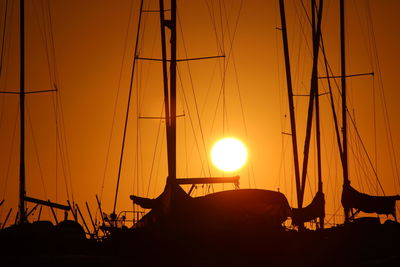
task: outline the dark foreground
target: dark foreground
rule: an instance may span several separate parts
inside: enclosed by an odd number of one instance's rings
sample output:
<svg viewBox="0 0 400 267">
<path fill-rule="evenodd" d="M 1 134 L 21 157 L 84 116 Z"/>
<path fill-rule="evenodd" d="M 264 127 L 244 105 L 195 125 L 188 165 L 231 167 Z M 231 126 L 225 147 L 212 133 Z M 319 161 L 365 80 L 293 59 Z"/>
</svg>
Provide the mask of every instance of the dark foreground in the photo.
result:
<svg viewBox="0 0 400 267">
<path fill-rule="evenodd" d="M 144 230 L 123 230 L 115 232 L 111 238 L 106 239 L 101 242 L 85 239 L 83 232 L 73 225 L 68 225 L 62 229 L 42 225 L 33 230 L 32 226 L 28 225 L 5 229 L 0 232 L 0 244 L 1 266 L 149 266 L 260 266 L 391 266 L 400 266 L 400 224 L 390 221 L 380 225 L 376 220 L 364 219 L 347 225 L 318 231 L 295 232 L 286 230 L 282 228 L 266 229 L 259 227 L 224 228 L 217 231 L 208 229 L 188 230 L 161 227 Z"/>
</svg>

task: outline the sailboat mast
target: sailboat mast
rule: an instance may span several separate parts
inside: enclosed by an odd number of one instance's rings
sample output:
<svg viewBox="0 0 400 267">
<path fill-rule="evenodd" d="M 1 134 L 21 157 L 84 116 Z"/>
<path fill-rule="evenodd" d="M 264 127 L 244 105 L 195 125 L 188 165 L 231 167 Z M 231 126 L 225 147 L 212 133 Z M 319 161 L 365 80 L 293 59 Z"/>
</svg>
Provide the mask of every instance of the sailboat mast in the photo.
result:
<svg viewBox="0 0 400 267">
<path fill-rule="evenodd" d="M 171 112 L 170 114 L 171 118 L 170 123 L 171 139 L 170 141 L 171 157 L 169 169 L 170 171 L 169 175 L 172 180 L 176 181 L 176 62 L 177 46 L 176 15 L 176 0 L 171 0 L 171 26 L 170 24 L 171 32 L 171 50 L 170 73 L 170 106 Z"/>
<path fill-rule="evenodd" d="M 322 194 L 323 192 L 322 174 L 321 153 L 320 123 L 320 116 L 319 97 L 318 74 L 318 66 L 317 68 L 318 60 L 318 54 L 320 44 L 321 34 L 322 9 L 323 5 L 323 0 L 319 0 L 319 7 L 317 11 L 316 2 L 315 0 L 311 0 L 312 14 L 312 20 L 313 52 L 314 62 L 312 76 L 312 82 L 315 89 L 315 107 L 316 133 L 317 155 L 317 160 L 318 182 L 318 189 L 317 194 Z M 324 229 L 324 215 L 319 217 L 319 227 Z M 317 27 L 316 29 L 315 15 L 318 11 L 317 16 L 318 21 L 317 23 Z"/>
<path fill-rule="evenodd" d="M 24 0 L 20 0 L 20 173 L 19 204 L 19 209 L 20 223 L 24 223 L 26 221 L 25 208 L 25 193 L 26 195 L 25 186 L 25 78 L 25 49 L 24 42 L 25 36 L 24 21 Z"/>
<path fill-rule="evenodd" d="M 343 185 L 349 185 L 348 170 L 348 159 L 347 136 L 347 118 L 346 113 L 347 109 L 346 98 L 346 77 L 345 44 L 345 23 L 344 12 L 345 14 L 344 5 L 344 0 L 340 0 L 340 24 L 341 58 L 341 78 L 342 100 L 342 120 L 343 142 L 343 153 L 342 157 L 343 171 Z M 348 215 L 345 210 L 345 221 L 348 222 Z"/>
<path fill-rule="evenodd" d="M 161 35 L 162 55 L 162 64 L 163 72 L 164 94 L 165 116 L 166 126 L 167 144 L 168 166 L 168 174 L 169 180 L 176 180 L 176 0 L 171 0 L 170 20 L 165 19 L 164 0 L 159 0 L 160 14 Z M 170 59 L 167 58 L 167 46 L 165 29 L 167 26 L 170 30 Z M 169 85 L 168 82 L 168 77 L 167 62 L 170 61 L 169 80 Z"/>
<path fill-rule="evenodd" d="M 286 26 L 286 18 L 285 13 L 284 0 L 280 0 L 279 3 L 280 8 L 281 26 L 283 44 L 285 61 L 286 75 L 288 94 L 289 108 L 291 128 L 292 142 L 294 162 L 295 171 L 296 189 L 297 193 L 298 207 L 300 208 L 302 207 L 302 203 L 300 195 L 301 186 L 300 181 L 300 176 L 298 155 L 297 142 L 296 126 L 294 109 L 293 94 L 290 66 L 288 42 Z"/>
<path fill-rule="evenodd" d="M 312 10 L 312 20 L 313 52 L 313 56 L 315 59 L 313 67 L 312 80 L 313 85 L 315 89 L 315 94 L 316 130 L 317 157 L 318 183 L 318 192 L 322 192 L 322 177 L 321 154 L 320 129 L 320 119 L 319 98 L 318 75 L 318 67 L 317 69 L 318 57 L 319 46 L 320 36 L 321 32 L 320 31 L 321 20 L 322 10 L 323 1 L 321 0 L 319 4 L 318 19 L 318 25 L 316 30 L 315 13 L 317 12 L 316 1 L 312 0 L 311 2 Z"/>
</svg>

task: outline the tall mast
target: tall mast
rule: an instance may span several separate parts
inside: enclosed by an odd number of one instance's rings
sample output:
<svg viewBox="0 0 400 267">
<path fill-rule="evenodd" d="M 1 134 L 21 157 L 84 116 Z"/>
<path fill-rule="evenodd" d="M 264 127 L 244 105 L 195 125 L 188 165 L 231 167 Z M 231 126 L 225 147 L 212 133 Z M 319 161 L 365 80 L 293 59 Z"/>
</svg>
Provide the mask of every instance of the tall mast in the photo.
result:
<svg viewBox="0 0 400 267">
<path fill-rule="evenodd" d="M 322 1 L 320 4 L 318 11 L 318 19 L 316 29 L 315 26 L 315 2 L 316 1 L 312 0 L 312 16 L 313 20 L 312 25 L 313 52 L 312 73 L 310 88 L 310 93 L 308 111 L 306 128 L 306 132 L 304 146 L 303 154 L 304 154 L 303 160 L 303 164 L 301 180 L 301 195 L 300 200 L 303 201 L 305 189 L 307 173 L 308 166 L 308 162 L 310 146 L 311 134 L 312 127 L 315 97 L 318 97 L 317 92 L 318 83 L 317 70 L 318 59 L 320 38 L 320 33 L 322 13 Z"/>
<path fill-rule="evenodd" d="M 171 23 L 170 27 L 171 31 L 171 51 L 170 74 L 170 104 L 171 114 L 170 112 L 171 119 L 170 124 L 171 130 L 171 138 L 170 143 L 171 155 L 172 159 L 170 161 L 170 172 L 169 174 L 171 179 L 175 181 L 176 179 L 176 59 L 177 45 L 176 41 L 177 37 L 176 24 L 176 0 L 171 0 Z"/>
<path fill-rule="evenodd" d="M 294 161 L 295 175 L 298 206 L 300 208 L 302 207 L 302 203 L 300 195 L 301 188 L 300 181 L 299 163 L 298 156 L 297 142 L 296 125 L 294 109 L 293 94 L 291 75 L 290 66 L 290 61 L 288 43 L 286 24 L 285 9 L 284 4 L 284 0 L 280 0 L 279 3 L 280 7 L 281 27 L 283 43 L 285 61 L 286 75 L 288 95 L 289 107 L 291 128 L 292 142 L 293 153 Z"/>
<path fill-rule="evenodd" d="M 342 100 L 342 120 L 343 142 L 343 153 L 342 157 L 343 171 L 343 185 L 349 185 L 348 170 L 348 159 L 347 136 L 347 118 L 346 113 L 347 109 L 346 98 L 346 78 L 345 45 L 345 23 L 344 12 L 345 14 L 344 5 L 344 0 L 340 0 L 340 24 L 341 58 L 341 78 Z M 345 210 L 345 221 L 348 222 L 348 215 Z"/>
<path fill-rule="evenodd" d="M 25 208 L 25 196 L 26 192 L 25 187 L 25 78 L 25 50 L 24 41 L 25 37 L 24 22 L 24 0 L 20 0 L 20 174 L 19 207 L 20 223 L 24 223 L 26 221 Z"/>
<path fill-rule="evenodd" d="M 312 81 L 315 87 L 315 98 L 316 120 L 316 132 L 317 154 L 318 177 L 318 191 L 321 192 L 322 190 L 322 180 L 321 156 L 320 133 L 320 128 L 319 97 L 318 78 L 318 74 L 317 63 L 313 67 Z M 315 0 L 312 0 L 312 24 L 313 32 L 312 30 L 313 40 L 313 56 L 316 57 L 318 56 L 319 44 L 319 38 L 316 37 L 317 34 L 320 34 L 319 29 L 317 31 L 315 28 L 315 19 L 316 5 Z M 320 7 L 322 7 L 322 0 L 320 3 Z M 318 22 L 320 26 L 320 17 Z"/>
<path fill-rule="evenodd" d="M 165 116 L 166 126 L 167 144 L 168 166 L 168 173 L 169 181 L 176 181 L 176 0 L 171 0 L 170 20 L 165 19 L 164 0 L 159 0 L 160 12 L 161 37 L 162 49 L 162 64 L 163 72 L 164 94 Z M 167 58 L 167 51 L 166 34 L 165 29 L 167 26 L 170 30 L 170 59 Z M 170 78 L 169 80 L 170 84 L 168 84 L 168 77 L 167 62 L 170 61 Z"/>
<path fill-rule="evenodd" d="M 317 12 L 316 2 L 315 0 L 311 0 L 312 14 L 312 24 L 313 46 L 313 56 L 315 59 L 313 69 L 312 78 L 312 82 L 315 88 L 315 105 L 316 133 L 317 155 L 317 160 L 318 182 L 318 193 L 323 193 L 322 174 L 321 153 L 320 130 L 320 118 L 319 97 L 318 74 L 318 70 L 317 66 L 318 60 L 318 54 L 321 36 L 321 28 L 322 12 L 323 0 L 319 0 L 319 5 L 317 17 L 318 20 L 316 29 L 315 17 L 315 13 Z M 324 218 L 321 216 L 319 219 L 319 226 L 324 229 Z"/>
</svg>

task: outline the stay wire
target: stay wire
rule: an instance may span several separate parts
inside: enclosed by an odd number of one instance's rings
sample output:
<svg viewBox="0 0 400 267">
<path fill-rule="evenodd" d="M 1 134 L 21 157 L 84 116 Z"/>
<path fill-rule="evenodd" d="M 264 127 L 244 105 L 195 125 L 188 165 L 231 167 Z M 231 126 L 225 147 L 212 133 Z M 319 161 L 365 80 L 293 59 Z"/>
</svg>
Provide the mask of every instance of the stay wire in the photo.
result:
<svg viewBox="0 0 400 267">
<path fill-rule="evenodd" d="M 18 113 L 18 106 L 16 106 L 14 114 L 15 114 L 13 131 L 12 138 L 10 144 L 10 150 L 8 154 L 9 155 L 8 160 L 7 168 L 6 170 L 3 189 L 4 189 L 2 198 L 5 199 L 5 197 L 7 190 L 7 186 L 10 174 L 11 165 L 13 157 L 14 146 L 15 144 L 15 140 L 17 136 L 17 132 L 18 118 L 19 114 Z"/>
<path fill-rule="evenodd" d="M 196 132 L 191 113 L 189 108 L 189 104 L 184 90 L 182 87 L 182 92 L 183 96 L 187 109 L 190 123 L 192 131 L 194 135 L 195 144 L 199 155 L 201 155 L 200 148 L 200 146 L 196 137 Z M 194 99 L 196 108 L 197 118 L 199 121 L 199 126 L 201 134 L 202 145 L 204 150 L 207 156 L 207 150 L 205 146 L 204 138 L 200 118 L 197 107 L 197 102 L 195 96 Z M 180 71 L 180 69 L 178 66 L 177 70 L 179 79 L 181 84 L 182 84 L 182 79 Z M 204 168 L 204 163 L 201 157 L 200 156 L 201 166 L 201 172 L 203 172 Z M 206 165 L 208 170 L 209 175 L 211 176 L 211 173 L 208 161 L 206 161 Z M 193 87 L 193 82 L 192 85 Z"/>
<path fill-rule="evenodd" d="M 51 54 L 53 61 L 53 79 L 55 92 L 53 95 L 53 100 L 54 108 L 56 116 L 56 134 L 59 146 L 61 165 L 64 169 L 63 170 L 63 174 L 64 180 L 66 184 L 66 188 L 65 188 L 68 199 L 71 198 L 74 203 L 74 193 L 72 179 L 72 175 L 70 159 L 67 140 L 65 123 L 64 116 L 61 93 L 62 92 L 59 77 L 57 66 L 57 61 L 55 44 L 54 39 L 52 18 L 51 14 L 50 1 L 46 1 L 47 5 L 46 6 L 48 22 L 47 22 L 49 30 L 49 40 L 51 48 Z"/>
<path fill-rule="evenodd" d="M 2 42 L 0 54 L 0 81 L 1 83 L 1 78 L 3 73 L 4 63 L 5 54 L 6 38 L 5 38 L 7 34 L 7 28 L 8 0 L 5 1 L 4 14 L 4 21 L 2 38 Z M 3 120 L 4 111 L 5 103 L 5 96 L 2 94 L 1 100 L 2 104 L 1 103 L 0 118 L 0 127 L 2 126 Z M 8 83 L 5 83 L 5 87 L 6 85 Z"/>
<path fill-rule="evenodd" d="M 131 23 L 132 11 L 132 7 L 133 3 L 131 0 L 129 10 L 130 10 L 128 20 L 128 25 L 126 30 L 124 46 L 121 63 L 118 81 L 117 86 L 117 91 L 114 103 L 114 107 L 111 126 L 110 133 L 108 141 L 107 150 L 105 159 L 105 163 L 101 185 L 100 193 L 100 197 L 99 198 L 101 203 L 104 191 L 104 186 L 106 178 L 107 170 L 109 163 L 110 156 L 111 150 L 111 143 L 113 135 L 116 118 L 117 108 L 118 101 L 120 93 L 122 76 L 125 59 L 127 48 L 128 38 L 129 34 L 129 30 Z"/>
<path fill-rule="evenodd" d="M 201 122 L 199 109 L 198 106 L 196 95 L 194 87 L 193 77 L 191 73 L 191 70 L 189 62 L 186 62 L 189 74 L 189 78 L 191 86 L 191 90 L 193 95 L 194 103 L 196 114 L 197 119 L 199 123 L 199 127 L 203 149 L 206 155 L 208 155 L 208 152 L 205 143 L 204 133 Z M 193 133 L 195 135 L 195 130 L 191 114 L 186 96 L 185 92 L 184 94 L 183 83 L 182 78 L 180 74 L 180 70 L 178 67 L 178 71 L 180 82 L 182 86 L 182 91 L 185 101 Z M 184 38 L 183 29 L 182 25 L 180 24 L 179 13 L 178 15 L 178 22 L 180 26 L 182 39 L 183 43 L 183 47 L 185 52 L 185 56 L 188 57 L 187 49 L 186 46 Z M 211 170 L 208 161 L 205 161 L 209 175 L 211 176 Z M 195 140 L 198 152 L 200 153 L 200 150 L 198 142 L 196 136 L 195 136 Z M 204 167 L 201 157 L 200 157 L 202 168 Z"/>
<path fill-rule="evenodd" d="M 7 22 L 8 0 L 5 1 L 4 14 L 3 31 L 2 38 L 2 42 L 0 54 L 0 76 L 1 78 L 3 67 L 3 63 L 5 48 L 5 39 L 7 26 Z"/>
<path fill-rule="evenodd" d="M 150 170 L 148 186 L 146 194 L 146 196 L 148 196 L 150 191 L 151 183 L 155 164 L 157 149 L 160 138 L 160 132 L 165 132 L 161 130 L 162 119 L 161 118 L 158 124 L 158 128 L 157 133 L 155 146 L 152 159 Z M 160 117 L 162 116 L 164 108 L 164 105 L 162 105 L 160 115 L 161 113 Z M 158 157 L 160 159 L 161 157 L 162 156 Z"/>
<path fill-rule="evenodd" d="M 125 145 L 126 134 L 129 114 L 131 97 L 132 93 L 135 69 L 136 62 L 138 50 L 139 38 L 140 32 L 143 7 L 143 0 L 141 0 L 139 14 L 138 23 L 138 27 L 136 37 L 134 55 L 134 60 L 132 66 L 131 76 L 129 90 L 127 107 L 126 112 L 125 123 L 122 144 L 121 153 L 119 165 L 117 182 L 116 187 L 116 191 L 114 201 L 113 210 L 113 214 L 115 214 L 116 207 L 118 196 L 119 187 L 121 171 Z"/>
<path fill-rule="evenodd" d="M 230 46 L 232 50 L 232 62 L 235 75 L 235 79 L 237 91 L 239 99 L 240 107 L 245 133 L 246 140 L 249 140 L 247 123 L 244 110 L 243 100 L 241 94 L 240 86 L 237 69 L 236 62 L 233 50 L 233 45 L 234 39 L 236 35 L 241 14 L 243 5 L 243 0 L 240 3 L 240 5 L 234 29 L 233 37 L 230 41 Z M 254 172 L 254 166 L 251 164 L 248 170 L 249 181 L 249 185 L 251 188 L 251 173 L 253 179 L 254 187 L 257 187 Z M 228 37 L 232 35 L 231 34 L 229 30 L 229 27 L 227 27 L 227 31 Z"/>
<path fill-rule="evenodd" d="M 386 128 L 386 133 L 389 143 L 389 149 L 392 153 L 392 159 L 391 163 L 393 172 L 397 179 L 399 186 L 400 184 L 400 177 L 397 163 L 397 159 L 395 151 L 396 151 L 394 145 L 389 116 L 386 100 L 386 96 L 384 91 L 384 87 L 382 77 L 378 52 L 377 45 L 374 28 L 369 1 L 367 1 L 367 12 L 368 18 L 370 22 L 370 28 L 372 39 L 373 48 L 374 54 L 378 74 L 378 79 L 381 96 L 381 100 L 384 107 L 384 117 Z"/>
<path fill-rule="evenodd" d="M 48 198 L 47 192 L 44 180 L 43 171 L 40 162 L 40 157 L 38 151 L 38 147 L 36 137 L 34 133 L 35 132 L 33 128 L 32 121 L 30 114 L 31 114 L 29 105 L 30 104 L 26 103 L 26 110 L 28 121 L 29 128 L 31 133 L 32 140 L 35 153 L 35 156 L 37 161 L 39 173 L 39 177 L 40 177 L 44 195 L 46 200 Z"/>
</svg>

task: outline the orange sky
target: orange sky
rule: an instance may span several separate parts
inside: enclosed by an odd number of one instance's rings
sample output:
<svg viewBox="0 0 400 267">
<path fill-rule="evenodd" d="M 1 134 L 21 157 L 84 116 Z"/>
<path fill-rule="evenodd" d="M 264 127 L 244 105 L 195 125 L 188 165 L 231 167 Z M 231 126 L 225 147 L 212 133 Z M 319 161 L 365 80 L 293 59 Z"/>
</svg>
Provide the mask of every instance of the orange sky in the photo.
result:
<svg viewBox="0 0 400 267">
<path fill-rule="evenodd" d="M 27 195 L 67 203 L 66 184 L 71 198 L 83 208 L 85 201 L 95 210 L 95 195 L 103 193 L 103 210 L 111 213 L 117 177 L 119 157 L 137 23 L 139 1 L 97 1 L 59 0 L 50 4 L 55 56 L 50 56 L 50 69 L 47 62 L 44 43 L 51 44 L 49 37 L 43 37 L 43 9 L 38 1 L 27 1 L 26 9 L 27 15 L 27 91 L 52 89 L 54 82 L 59 89 L 57 105 L 53 94 L 33 95 L 27 96 L 27 174 Z M 275 29 L 280 26 L 277 1 L 242 1 L 221 1 L 225 7 L 223 20 L 215 19 L 218 38 L 223 38 L 220 29 L 222 21 L 224 25 L 224 44 L 227 64 L 225 86 L 226 115 L 224 123 L 221 102 L 217 102 L 221 87 L 222 59 L 189 63 L 204 139 L 203 145 L 186 63 L 180 63 L 180 72 L 184 89 L 178 88 L 178 114 L 185 114 L 184 118 L 178 118 L 178 175 L 191 177 L 208 176 L 208 164 L 201 165 L 214 142 L 224 135 L 234 135 L 246 142 L 249 150 L 249 164 L 238 173 L 241 177 L 241 188 L 263 188 L 284 191 L 292 206 L 296 206 L 290 139 L 280 133 L 289 130 L 287 114 L 286 86 L 280 32 Z M 348 54 L 352 56 L 348 63 L 348 73 L 376 72 L 375 78 L 363 77 L 349 80 L 349 104 L 373 163 L 377 166 L 386 194 L 400 194 L 399 180 L 394 180 L 385 138 L 379 83 L 376 61 L 371 65 L 371 53 L 368 44 L 370 26 L 365 18 L 365 1 L 346 1 L 348 19 L 347 36 Z M 137 113 L 136 92 L 140 81 L 140 116 L 160 116 L 162 88 L 159 82 L 161 76 L 152 72 L 162 70 L 158 63 L 146 63 L 141 69 L 144 78 L 135 80 L 125 159 L 122 171 L 118 210 L 132 209 L 128 196 L 133 193 L 155 197 L 160 193 L 165 183 L 165 141 L 154 150 L 159 121 L 140 121 L 141 154 L 140 168 L 136 167 Z M 399 157 L 400 116 L 397 102 L 400 97 L 397 85 L 400 39 L 400 31 L 397 25 L 399 1 L 370 1 L 376 45 L 394 144 L 394 149 Z M 3 222 L 9 208 L 13 207 L 15 217 L 18 183 L 18 96 L 1 94 L 0 99 L 0 198 L 6 201 L 0 209 L 0 221 Z M 183 31 L 178 31 L 179 58 L 219 55 L 212 22 L 206 3 L 219 16 L 217 1 L 182 1 L 178 7 L 180 25 Z M 309 33 L 299 1 L 286 1 L 289 38 L 295 91 L 299 94 L 307 94 L 310 81 L 310 52 L 304 39 Z M 340 191 L 342 177 L 327 98 L 321 98 L 323 118 L 323 143 L 324 189 L 326 193 L 328 218 L 340 208 Z M 18 91 L 18 4 L 11 1 L 7 23 L 4 64 L 0 79 L 1 91 Z M 328 58 L 335 74 L 339 76 L 338 1 L 326 1 L 322 27 Z M 158 57 L 158 17 L 153 13 L 146 16 L 144 39 L 141 47 L 141 56 Z M 351 178 L 356 187 L 373 194 L 376 185 L 369 187 L 357 179 L 371 174 L 366 164 L 356 168 L 354 159 L 350 159 Z M 307 99 L 299 96 L 296 100 L 299 136 L 299 154 L 302 155 Z M 315 157 L 312 153 L 305 203 L 309 201 L 315 186 Z M 59 117 L 61 108 L 63 119 L 56 122 L 63 128 L 57 132 L 55 125 L 55 110 Z M 0 25 L 3 29 L 5 1 L 0 4 L 1 20 Z M 376 104 L 376 140 L 374 136 L 373 108 Z M 155 153 L 154 168 L 149 186 L 150 167 Z M 223 175 L 209 164 L 211 175 Z M 62 133 L 62 145 L 57 139 L 57 133 Z M 192 128 L 195 133 L 199 149 L 195 145 Z M 326 83 L 321 82 L 322 91 L 326 91 Z M 183 91 L 187 100 L 189 107 L 185 106 Z M 358 151 L 355 143 L 350 151 Z M 234 35 L 233 46 L 229 41 Z M 132 10 L 131 24 L 128 18 Z M 112 128 L 113 115 L 116 123 Z M 323 66 L 320 60 L 320 72 Z"/>
</svg>

